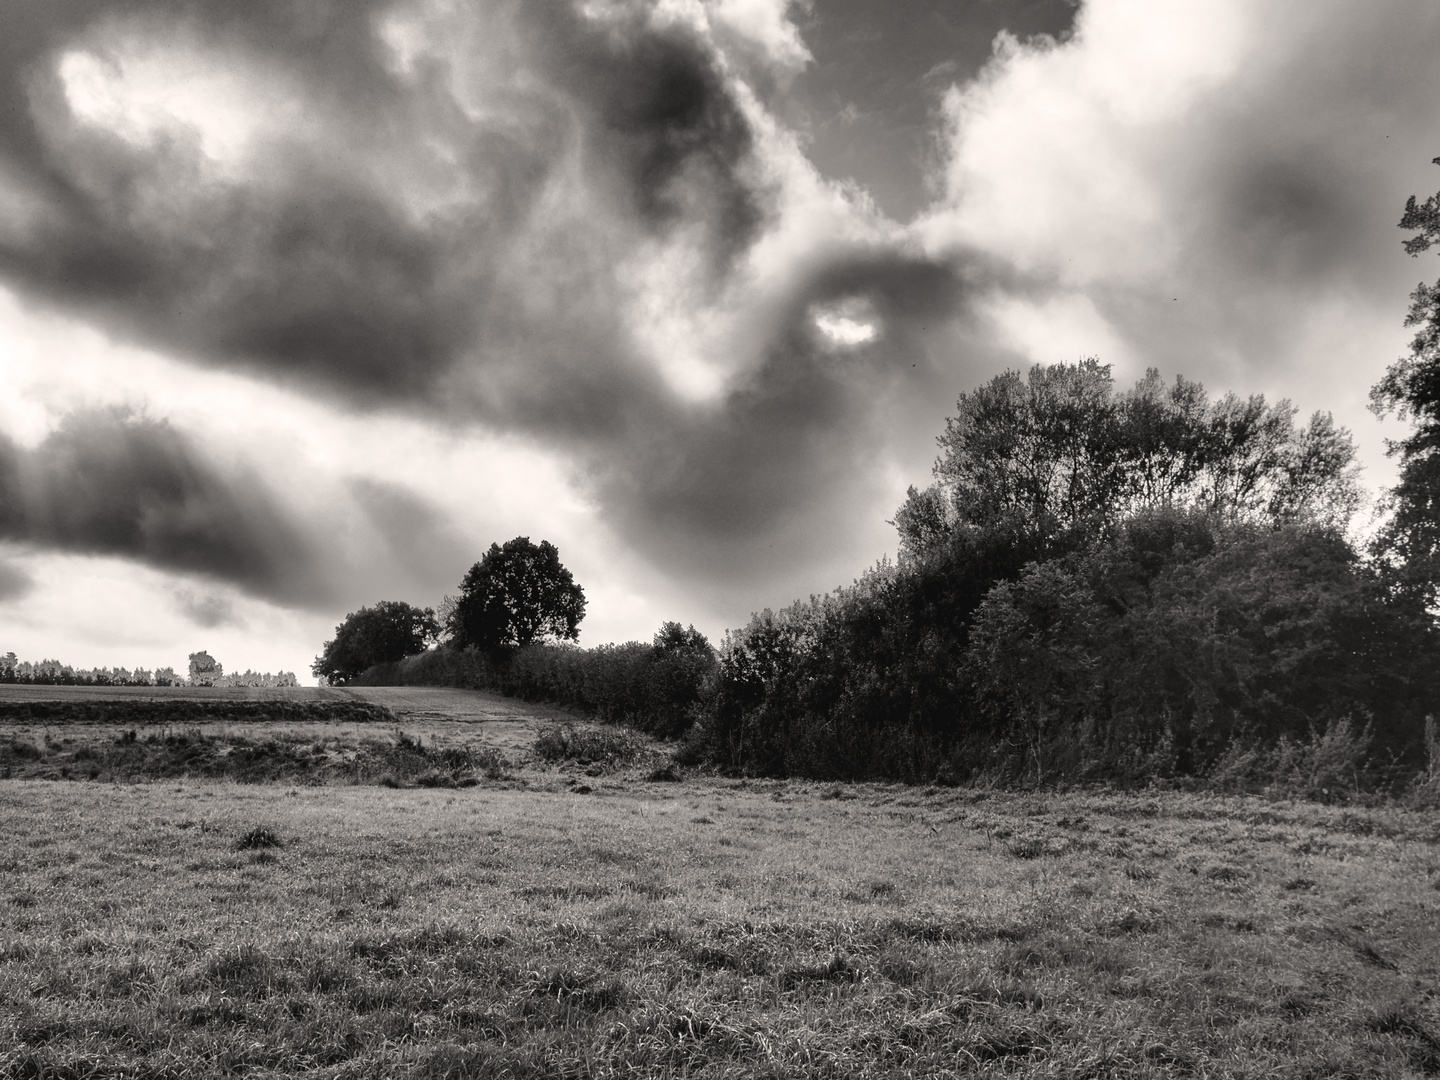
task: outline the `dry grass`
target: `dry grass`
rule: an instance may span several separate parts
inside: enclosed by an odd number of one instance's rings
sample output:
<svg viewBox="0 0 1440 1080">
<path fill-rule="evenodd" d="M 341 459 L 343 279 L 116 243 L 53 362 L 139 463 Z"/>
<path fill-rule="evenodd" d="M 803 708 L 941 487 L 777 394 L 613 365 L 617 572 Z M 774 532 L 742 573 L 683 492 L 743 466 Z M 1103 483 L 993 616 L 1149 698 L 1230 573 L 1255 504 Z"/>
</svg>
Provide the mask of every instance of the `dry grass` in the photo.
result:
<svg viewBox="0 0 1440 1080">
<path fill-rule="evenodd" d="M 383 1076 L 1418 1076 L 1440 1072 L 1438 825 L 1434 815 L 1192 795 L 1049 795 L 739 782 L 646 783 L 641 767 L 588 777 L 571 764 L 453 791 L 348 786 L 308 788 L 193 781 L 134 785 L 0 781 L 0 1076 Z"/>
<path fill-rule="evenodd" d="M 373 783 L 396 785 L 450 786 L 509 775 L 512 763 L 547 754 L 550 734 L 568 731 L 580 749 L 592 744 L 631 748 L 623 760 L 610 754 L 601 763 L 602 770 L 658 756 L 650 741 L 615 728 L 604 728 L 553 709 L 532 706 L 485 692 L 440 688 L 366 688 L 359 690 L 256 690 L 270 697 L 250 700 L 237 695 L 252 688 L 224 688 L 216 698 L 205 688 L 159 688 L 177 692 L 157 698 L 147 697 L 155 688 L 131 688 L 102 697 L 87 687 L 0 687 L 0 708 L 0 779 L 74 779 L 116 782 L 197 778 L 296 784 Z"/>
<path fill-rule="evenodd" d="M 121 704 L 143 702 L 274 702 L 304 704 L 365 702 L 381 706 L 402 720 L 501 721 L 531 721 L 537 718 L 567 719 L 570 713 L 509 698 L 494 692 L 442 687 L 303 687 L 281 688 L 243 687 L 125 687 L 0 684 L 0 709 L 9 704 L 43 702 Z"/>
</svg>

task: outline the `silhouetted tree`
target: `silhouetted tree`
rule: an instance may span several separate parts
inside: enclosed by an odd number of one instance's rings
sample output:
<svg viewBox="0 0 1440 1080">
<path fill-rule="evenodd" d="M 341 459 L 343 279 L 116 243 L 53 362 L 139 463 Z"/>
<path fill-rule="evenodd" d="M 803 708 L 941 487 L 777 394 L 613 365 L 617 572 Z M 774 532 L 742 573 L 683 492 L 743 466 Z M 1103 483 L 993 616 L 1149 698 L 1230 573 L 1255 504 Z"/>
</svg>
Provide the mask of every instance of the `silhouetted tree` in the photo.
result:
<svg viewBox="0 0 1440 1080">
<path fill-rule="evenodd" d="M 522 535 L 501 546 L 496 543 L 466 574 L 451 610 L 447 626 L 452 642 L 460 648 L 473 646 L 489 653 L 523 647 L 546 639 L 578 641 L 578 623 L 583 619 L 586 605 L 583 590 L 560 562 L 557 549 L 547 541 L 535 545 Z"/>
<path fill-rule="evenodd" d="M 336 629 L 335 639 L 324 643 L 322 654 L 312 664 L 312 674 L 332 682 L 347 682 L 375 664 L 396 661 L 421 652 L 438 639 L 439 627 L 433 609 L 415 607 L 402 601 L 381 601 L 373 607 L 362 607 L 359 611 L 350 613 Z"/>
</svg>

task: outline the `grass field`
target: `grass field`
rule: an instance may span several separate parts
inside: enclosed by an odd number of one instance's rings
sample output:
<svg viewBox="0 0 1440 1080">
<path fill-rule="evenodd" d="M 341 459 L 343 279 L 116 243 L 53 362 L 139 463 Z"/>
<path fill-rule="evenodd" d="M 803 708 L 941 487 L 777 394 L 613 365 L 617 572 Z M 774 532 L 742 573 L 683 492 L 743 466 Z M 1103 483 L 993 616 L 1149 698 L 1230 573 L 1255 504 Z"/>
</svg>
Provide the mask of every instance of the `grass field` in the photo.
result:
<svg viewBox="0 0 1440 1080">
<path fill-rule="evenodd" d="M 540 705 L 520 702 L 492 692 L 441 687 L 301 687 L 279 688 L 245 687 L 156 687 L 52 686 L 19 684 L 0 684 L 0 708 L 13 704 L 37 702 L 70 703 L 166 703 L 183 702 L 218 703 L 230 702 L 311 704 L 367 702 L 383 706 L 402 718 L 423 717 L 476 721 L 509 720 L 564 715 Z"/>
<path fill-rule="evenodd" d="M 442 688 L 284 689 L 226 688 L 126 688 L 98 694 L 102 687 L 0 687 L 0 779 L 80 779 L 129 782 L 159 779 L 199 778 L 308 784 L 341 782 L 459 784 L 481 776 L 493 778 L 530 757 L 541 728 L 575 721 L 569 714 L 483 692 Z M 610 728 L 610 743 L 638 751 L 638 740 L 628 740 Z"/>
<path fill-rule="evenodd" d="M 424 695 L 405 706 L 434 741 L 509 739 L 508 769 L 456 789 L 183 780 L 143 783 L 0 780 L 0 1076 L 948 1076 L 1423 1076 L 1440 1074 L 1440 819 L 1426 814 L 1184 794 L 1031 794 L 691 778 L 664 783 L 645 754 L 607 760 L 582 738 L 558 739 L 549 716 L 510 701 L 483 705 Z M 495 708 L 490 720 L 440 715 L 444 699 L 456 709 Z"/>
</svg>

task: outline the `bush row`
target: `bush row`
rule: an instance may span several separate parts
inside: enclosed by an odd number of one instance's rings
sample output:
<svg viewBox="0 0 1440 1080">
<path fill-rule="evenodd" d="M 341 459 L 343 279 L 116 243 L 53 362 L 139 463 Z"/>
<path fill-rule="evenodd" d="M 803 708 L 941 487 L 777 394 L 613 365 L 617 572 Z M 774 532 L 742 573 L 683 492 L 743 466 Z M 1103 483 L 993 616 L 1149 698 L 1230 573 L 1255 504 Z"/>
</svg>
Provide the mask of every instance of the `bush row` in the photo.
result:
<svg viewBox="0 0 1440 1080">
<path fill-rule="evenodd" d="M 1232 786 L 1391 787 L 1428 768 L 1426 718 L 1440 696 L 1440 649 L 1433 619 L 1423 607 L 1390 594 L 1335 531 L 1315 526 L 1248 527 L 1189 512 L 1156 512 L 1132 518 L 1111 543 L 1030 561 L 1000 540 L 963 536 L 898 565 L 882 565 L 848 589 L 758 616 L 726 641 L 697 737 L 708 760 L 732 770 L 827 779 L 886 778 L 920 781 L 984 777 L 1025 782 L 1214 778 Z"/>
<path fill-rule="evenodd" d="M 486 653 L 474 648 L 440 648 L 368 669 L 351 685 L 442 685 L 496 690 L 524 700 L 550 702 L 608 722 L 624 724 L 660 738 L 676 738 L 690 728 L 700 714 L 702 694 L 718 664 L 715 652 L 702 633 L 667 622 L 651 643 L 608 644 L 588 649 L 565 645 L 537 644 L 506 652 Z"/>
</svg>

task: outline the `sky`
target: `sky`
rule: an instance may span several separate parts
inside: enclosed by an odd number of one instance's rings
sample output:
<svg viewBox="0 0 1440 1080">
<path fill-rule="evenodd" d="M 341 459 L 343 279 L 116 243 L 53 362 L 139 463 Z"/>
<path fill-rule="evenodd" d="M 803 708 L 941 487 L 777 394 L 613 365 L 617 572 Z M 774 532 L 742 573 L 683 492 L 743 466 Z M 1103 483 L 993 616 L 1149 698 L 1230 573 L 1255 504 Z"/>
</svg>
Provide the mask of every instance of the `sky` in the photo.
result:
<svg viewBox="0 0 1440 1080">
<path fill-rule="evenodd" d="M 1176 0 L 400 0 L 8 0 L 0 19 L 0 650 L 85 666 L 177 667 L 204 648 L 231 670 L 291 670 L 302 676 L 346 613 L 383 599 L 435 606 L 491 544 L 522 535 L 553 542 L 589 599 L 581 644 L 649 638 L 665 619 L 693 624 L 716 640 L 752 613 L 848 583 L 896 547 L 890 519 L 910 484 L 924 486 L 955 397 L 1005 370 L 1099 356 L 1123 387 L 1150 368 L 1332 414 L 1353 433 L 1373 490 L 1394 477 L 1383 443 L 1405 427 L 1367 412 L 1368 389 L 1405 349 L 1407 293 L 1440 270 L 1402 253 L 1404 199 L 1440 189 L 1440 8 L 1430 0 Z"/>
</svg>

